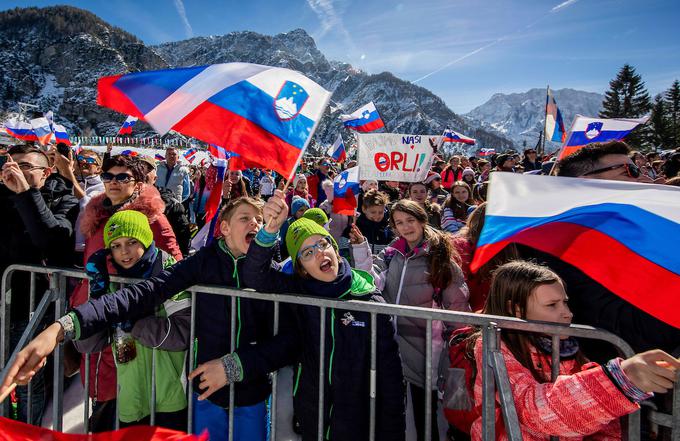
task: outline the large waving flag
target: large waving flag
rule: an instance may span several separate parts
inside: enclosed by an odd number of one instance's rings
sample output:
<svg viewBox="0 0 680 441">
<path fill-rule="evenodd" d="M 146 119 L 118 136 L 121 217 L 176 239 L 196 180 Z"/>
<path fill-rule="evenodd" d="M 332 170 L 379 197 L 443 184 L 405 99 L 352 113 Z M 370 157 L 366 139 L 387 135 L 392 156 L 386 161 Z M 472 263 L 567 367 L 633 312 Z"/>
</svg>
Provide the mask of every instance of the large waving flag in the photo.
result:
<svg viewBox="0 0 680 441">
<path fill-rule="evenodd" d="M 363 106 L 351 114 L 348 115 L 344 114 L 340 117 L 343 123 L 344 127 L 355 130 L 359 132 L 371 132 L 384 127 L 384 124 L 373 102 L 370 102 Z"/>
<path fill-rule="evenodd" d="M 37 137 L 30 123 L 16 119 L 11 119 L 4 123 L 6 132 L 11 136 L 20 140 L 27 141 L 38 141 Z"/>
<path fill-rule="evenodd" d="M 344 162 L 346 158 L 346 151 L 343 140 L 341 134 L 338 134 L 338 136 L 328 152 L 332 159 L 337 162 L 340 163 Z"/>
<path fill-rule="evenodd" d="M 547 91 L 546 104 L 546 111 L 545 132 L 546 140 L 550 140 L 556 142 L 564 143 L 566 136 L 566 130 L 562 116 L 551 90 L 548 87 Z"/>
<path fill-rule="evenodd" d="M 627 301 L 664 322 L 680 328 L 680 260 L 678 256 L 677 239 L 680 235 L 680 189 L 672 186 L 548 176 L 536 176 L 506 173 L 492 173 L 485 222 L 471 267 L 474 272 L 510 243 L 520 243 L 550 254 L 578 268 L 590 277 Z M 532 203 L 528 204 L 516 195 L 532 194 Z"/>
<path fill-rule="evenodd" d="M 128 116 L 122 125 L 118 132 L 119 135 L 128 135 L 132 134 L 132 129 L 138 120 L 138 118 L 133 116 Z"/>
<path fill-rule="evenodd" d="M 350 216 L 354 216 L 357 208 L 357 197 L 361 188 L 359 178 L 359 167 L 352 167 L 342 172 L 335 177 L 334 182 L 334 196 L 332 205 L 332 209 L 334 213 L 346 215 Z"/>
<path fill-rule="evenodd" d="M 55 137 L 57 143 L 63 143 L 70 146 L 71 144 L 69 137 L 69 135 L 66 129 L 63 125 L 57 124 L 53 124 L 53 128 Z"/>
<path fill-rule="evenodd" d="M 301 74 L 288 69 L 243 63 L 228 63 L 205 66 L 134 73 L 101 78 L 98 84 L 98 103 L 123 113 L 142 118 L 161 135 L 171 130 L 214 144 L 226 146 L 246 159 L 268 165 L 288 177 L 293 172 L 317 125 L 329 101 L 331 93 Z"/>
<path fill-rule="evenodd" d="M 599 142 L 606 142 L 614 140 L 621 140 L 639 125 L 647 123 L 648 117 L 633 119 L 612 119 L 592 118 L 576 115 L 566 142 L 562 148 L 557 160 L 561 159 L 578 150 L 587 144 Z"/>
<path fill-rule="evenodd" d="M 442 143 L 462 143 L 470 145 L 474 145 L 476 142 L 476 140 L 458 133 L 447 128 L 443 134 Z"/>
<path fill-rule="evenodd" d="M 35 134 L 38 142 L 43 145 L 47 145 L 49 142 L 52 135 L 52 130 L 49 122 L 47 118 L 43 117 L 41 117 L 30 120 L 31 127 L 32 127 Z"/>
</svg>

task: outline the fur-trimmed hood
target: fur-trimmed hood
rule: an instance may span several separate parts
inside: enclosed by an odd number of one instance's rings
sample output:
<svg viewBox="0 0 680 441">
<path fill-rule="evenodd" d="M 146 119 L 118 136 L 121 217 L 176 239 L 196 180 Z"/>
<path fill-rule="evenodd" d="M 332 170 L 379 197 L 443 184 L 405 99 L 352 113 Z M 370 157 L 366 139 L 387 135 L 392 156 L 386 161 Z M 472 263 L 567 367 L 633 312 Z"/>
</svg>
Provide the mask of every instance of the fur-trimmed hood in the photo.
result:
<svg viewBox="0 0 680 441">
<path fill-rule="evenodd" d="M 133 201 L 125 204 L 118 210 L 136 210 L 146 215 L 150 224 L 156 221 L 157 218 L 164 213 L 165 205 L 158 191 L 155 187 L 144 184 L 140 193 Z M 111 212 L 104 207 L 104 201 L 108 197 L 103 193 L 92 198 L 86 206 L 81 222 L 81 231 L 86 239 L 93 236 L 99 229 L 111 216 Z"/>
</svg>

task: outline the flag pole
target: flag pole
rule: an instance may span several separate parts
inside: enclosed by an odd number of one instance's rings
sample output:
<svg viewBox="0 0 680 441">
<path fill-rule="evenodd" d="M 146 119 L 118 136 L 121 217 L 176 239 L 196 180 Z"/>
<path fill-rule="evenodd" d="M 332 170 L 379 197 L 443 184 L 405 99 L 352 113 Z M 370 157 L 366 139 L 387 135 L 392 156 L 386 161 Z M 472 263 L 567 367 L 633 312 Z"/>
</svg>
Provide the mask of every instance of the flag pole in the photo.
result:
<svg viewBox="0 0 680 441">
<path fill-rule="evenodd" d="M 554 162 L 550 172 L 548 175 L 553 175 L 556 171 L 556 166 L 560 159 L 562 153 L 565 147 L 569 141 L 573 130 L 573 127 L 579 115 L 577 114 L 571 124 L 568 133 L 562 146 L 556 155 L 556 159 Z"/>
<path fill-rule="evenodd" d="M 550 88 L 549 90 L 549 85 L 547 85 L 546 94 L 546 100 L 544 116 L 543 137 L 541 144 L 541 148 L 540 155 L 541 159 L 544 155 L 545 153 L 545 142 L 547 134 L 546 135 L 547 123 L 547 114 L 548 110 L 549 94 Z"/>
</svg>

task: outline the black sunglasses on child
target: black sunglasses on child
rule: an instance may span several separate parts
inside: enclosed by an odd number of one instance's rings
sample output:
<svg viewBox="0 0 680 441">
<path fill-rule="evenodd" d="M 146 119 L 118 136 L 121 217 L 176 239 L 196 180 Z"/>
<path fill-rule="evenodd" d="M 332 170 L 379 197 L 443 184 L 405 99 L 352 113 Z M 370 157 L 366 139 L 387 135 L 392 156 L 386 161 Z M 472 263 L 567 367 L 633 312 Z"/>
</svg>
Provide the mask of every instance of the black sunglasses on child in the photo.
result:
<svg viewBox="0 0 680 441">
<path fill-rule="evenodd" d="M 620 164 L 602 168 L 600 169 L 593 170 L 582 175 L 583 176 L 587 176 L 602 173 L 607 171 L 619 169 L 624 167 L 628 176 L 635 179 L 639 177 L 641 173 L 639 168 L 633 163 L 623 163 L 625 164 Z"/>
<path fill-rule="evenodd" d="M 102 181 L 105 183 L 109 183 L 115 179 L 118 183 L 126 183 L 134 181 L 134 177 L 127 173 L 122 173 L 114 174 L 107 172 L 103 172 L 100 176 Z"/>
</svg>

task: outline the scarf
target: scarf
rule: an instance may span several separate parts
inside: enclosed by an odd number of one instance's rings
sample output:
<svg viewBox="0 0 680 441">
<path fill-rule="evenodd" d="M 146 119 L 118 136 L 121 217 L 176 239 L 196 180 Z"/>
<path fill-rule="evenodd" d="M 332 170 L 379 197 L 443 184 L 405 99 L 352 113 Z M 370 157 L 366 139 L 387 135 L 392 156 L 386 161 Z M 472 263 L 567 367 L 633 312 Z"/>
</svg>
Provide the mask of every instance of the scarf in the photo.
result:
<svg viewBox="0 0 680 441">
<path fill-rule="evenodd" d="M 119 265 L 112 259 L 112 263 L 118 275 L 125 277 L 149 278 L 156 275 L 162 271 L 162 259 L 160 257 L 161 253 L 155 246 L 153 241 L 149 247 L 142 256 L 139 261 L 134 264 L 131 268 L 127 269 L 124 268 Z"/>
<path fill-rule="evenodd" d="M 575 337 L 568 337 L 570 338 L 560 340 L 560 359 L 566 359 L 574 357 L 580 349 L 578 341 Z M 552 354 L 552 339 L 549 337 L 541 336 L 536 338 L 537 345 L 538 349 L 547 354 Z"/>
<path fill-rule="evenodd" d="M 352 279 L 351 268 L 346 258 L 340 257 L 338 273 L 336 279 L 331 282 L 325 282 L 310 278 L 302 279 L 302 284 L 306 292 L 310 294 L 318 297 L 335 298 L 339 298 L 344 295 L 350 290 L 352 283 Z"/>
</svg>

